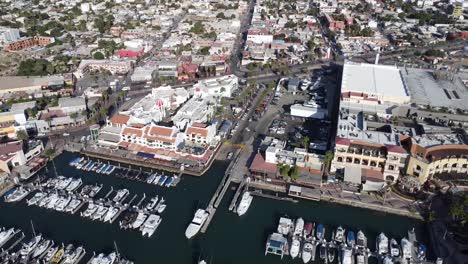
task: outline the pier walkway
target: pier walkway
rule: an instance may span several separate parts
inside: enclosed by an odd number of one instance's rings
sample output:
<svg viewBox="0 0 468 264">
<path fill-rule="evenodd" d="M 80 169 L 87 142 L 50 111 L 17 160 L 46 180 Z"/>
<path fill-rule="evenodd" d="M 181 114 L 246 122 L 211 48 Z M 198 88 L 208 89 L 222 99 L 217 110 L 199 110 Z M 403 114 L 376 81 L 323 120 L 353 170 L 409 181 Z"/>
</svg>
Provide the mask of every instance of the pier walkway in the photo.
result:
<svg viewBox="0 0 468 264">
<path fill-rule="evenodd" d="M 233 198 L 230 205 L 229 206 L 229 211 L 233 211 L 233 209 L 235 213 L 236 212 L 235 207 L 236 209 L 236 205 L 241 193 L 243 193 L 244 188 L 244 186 L 246 190 L 248 187 L 248 185 L 246 185 L 246 180 L 244 179 L 239 185 Z"/>
<path fill-rule="evenodd" d="M 231 162 L 226 170 L 226 172 L 216 190 L 212 197 L 206 210 L 210 214 L 202 227 L 201 233 L 205 233 L 210 223 L 216 212 L 216 210 L 223 198 L 225 193 L 226 193 L 232 180 L 231 175 L 232 177 L 232 172 L 233 168 L 238 161 L 240 154 L 242 150 L 238 149 L 235 153 L 233 158 Z"/>
</svg>

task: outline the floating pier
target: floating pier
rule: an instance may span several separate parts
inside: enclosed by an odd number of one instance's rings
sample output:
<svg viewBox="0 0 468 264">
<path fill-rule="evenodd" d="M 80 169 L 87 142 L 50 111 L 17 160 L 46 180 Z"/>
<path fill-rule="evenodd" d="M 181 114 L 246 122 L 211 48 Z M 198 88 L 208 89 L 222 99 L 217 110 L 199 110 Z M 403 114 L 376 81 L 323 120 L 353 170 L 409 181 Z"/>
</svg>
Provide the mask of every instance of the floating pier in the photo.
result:
<svg viewBox="0 0 468 264">
<path fill-rule="evenodd" d="M 229 211 L 233 211 L 235 212 L 236 205 L 241 193 L 243 193 L 244 188 L 246 184 L 246 182 L 244 179 L 239 185 L 233 198 L 230 205 L 229 206 Z"/>
</svg>

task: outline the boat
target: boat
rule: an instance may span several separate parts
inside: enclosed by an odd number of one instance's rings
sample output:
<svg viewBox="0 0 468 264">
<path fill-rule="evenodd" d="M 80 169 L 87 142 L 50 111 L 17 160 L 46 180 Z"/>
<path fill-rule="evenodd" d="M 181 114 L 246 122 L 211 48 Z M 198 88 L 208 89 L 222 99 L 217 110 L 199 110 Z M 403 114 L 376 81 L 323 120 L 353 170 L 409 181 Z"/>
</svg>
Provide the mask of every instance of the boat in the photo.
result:
<svg viewBox="0 0 468 264">
<path fill-rule="evenodd" d="M 64 211 L 74 213 L 81 204 L 82 204 L 82 200 L 81 200 L 77 198 L 72 198 L 72 199 L 69 204 L 65 207 Z"/>
<path fill-rule="evenodd" d="M 242 196 L 242 198 L 237 208 L 237 214 L 240 216 L 244 215 L 246 213 L 250 206 L 253 199 L 253 196 L 249 193 L 251 192 L 246 191 Z"/>
<path fill-rule="evenodd" d="M 27 201 L 27 205 L 30 206 L 35 205 L 47 195 L 46 193 L 42 192 L 37 192 L 33 197 L 28 200 Z"/>
<path fill-rule="evenodd" d="M 81 214 L 82 217 L 90 218 L 97 210 L 98 209 L 97 205 L 92 202 L 89 202 L 87 209 L 83 212 Z"/>
<path fill-rule="evenodd" d="M 320 259 L 325 260 L 326 260 L 328 256 L 327 255 L 327 247 L 325 243 L 323 243 L 320 245 L 319 254 Z"/>
<path fill-rule="evenodd" d="M 78 163 L 76 166 L 77 169 L 81 169 L 85 166 L 88 161 L 87 160 L 83 160 L 83 161 Z"/>
<path fill-rule="evenodd" d="M 121 208 L 115 207 L 110 207 L 107 212 L 104 216 L 103 218 L 103 222 L 107 222 L 111 223 L 114 219 L 117 214 L 119 213 L 120 209 Z"/>
<path fill-rule="evenodd" d="M 294 230 L 294 225 L 291 219 L 283 217 L 281 217 L 279 221 L 279 224 L 277 229 L 278 233 L 285 235 L 287 235 Z"/>
<path fill-rule="evenodd" d="M 152 182 L 152 184 L 157 185 L 159 181 L 160 180 L 162 175 L 158 174 L 157 174 L 155 178 Z"/>
<path fill-rule="evenodd" d="M 79 247 L 78 247 L 72 252 L 67 256 L 63 258 L 65 259 L 60 263 L 63 264 L 74 264 L 78 263 L 81 259 L 86 253 L 85 249 L 81 246 Z"/>
<path fill-rule="evenodd" d="M 37 206 L 41 207 L 45 207 L 50 201 L 51 197 L 53 197 L 54 194 L 52 193 L 48 193 L 50 194 L 46 194 L 46 196 L 37 203 Z"/>
<path fill-rule="evenodd" d="M 112 254 L 106 255 L 102 253 L 101 253 L 98 255 L 93 257 L 88 263 L 89 264 L 115 264 L 117 260 L 117 254 L 114 252 L 110 253 Z"/>
<path fill-rule="evenodd" d="M 68 205 L 71 202 L 72 198 L 71 196 L 64 196 L 66 197 L 61 197 L 57 203 L 55 209 L 56 210 L 61 212 L 65 211 L 65 209 Z"/>
<path fill-rule="evenodd" d="M 133 210 L 129 210 L 125 212 L 123 218 L 119 223 L 120 227 L 123 229 L 127 229 L 131 227 L 133 222 L 135 221 L 139 213 Z"/>
<path fill-rule="evenodd" d="M 90 192 L 93 187 L 93 185 L 86 185 L 81 189 L 80 194 L 83 196 L 88 196 Z"/>
<path fill-rule="evenodd" d="M 298 238 L 297 237 L 293 237 L 290 251 L 290 255 L 293 259 L 295 258 L 299 255 L 300 249 L 300 242 Z"/>
<path fill-rule="evenodd" d="M 195 214 L 193 219 L 187 228 L 185 232 L 185 236 L 189 239 L 196 235 L 198 233 L 202 226 L 205 222 L 209 215 L 210 214 L 206 211 L 202 209 L 198 209 Z"/>
<path fill-rule="evenodd" d="M 27 188 L 21 186 L 17 187 L 17 188 L 10 192 L 9 190 L 5 196 L 5 201 L 9 203 L 16 202 L 18 202 L 25 198 L 30 192 L 31 191 Z"/>
<path fill-rule="evenodd" d="M 147 178 L 146 182 L 149 184 L 151 184 L 153 182 L 157 175 L 156 174 L 152 174 Z"/>
<path fill-rule="evenodd" d="M 354 232 L 352 231 L 348 231 L 347 234 L 347 243 L 349 247 L 354 247 L 356 243 L 355 236 Z"/>
<path fill-rule="evenodd" d="M 356 253 L 356 264 L 365 264 L 365 257 L 362 253 L 358 253 L 357 255 Z"/>
<path fill-rule="evenodd" d="M 309 222 L 305 224 L 303 234 L 303 238 L 306 239 L 312 238 L 314 234 L 313 235 L 314 227 L 314 223 L 311 223 Z"/>
<path fill-rule="evenodd" d="M 142 236 L 146 236 L 151 237 L 158 227 L 162 220 L 160 216 L 159 215 L 151 214 L 147 219 L 143 225 L 141 226 Z"/>
<path fill-rule="evenodd" d="M 158 182 L 158 185 L 163 186 L 166 180 L 167 180 L 167 176 L 163 175 L 162 175 Z"/>
<path fill-rule="evenodd" d="M 43 258 L 43 259 L 45 263 L 49 263 L 51 262 L 53 257 L 59 249 L 58 245 L 57 247 L 50 247 L 47 251 L 44 257 Z"/>
<path fill-rule="evenodd" d="M 388 239 L 385 235 L 384 233 L 380 233 L 378 237 L 377 236 L 376 245 L 377 253 L 380 255 L 384 255 L 388 254 Z"/>
<path fill-rule="evenodd" d="M 336 231 L 334 238 L 335 243 L 340 244 L 344 243 L 345 241 L 345 229 L 343 227 L 339 226 Z"/>
<path fill-rule="evenodd" d="M 104 215 L 108 212 L 108 210 L 110 209 L 103 205 L 97 205 L 98 208 L 94 214 L 91 218 L 93 220 L 99 220 L 97 221 L 103 220 Z"/>
<path fill-rule="evenodd" d="M 422 261 L 426 260 L 426 249 L 425 245 L 421 244 L 419 244 L 418 247 L 418 251 L 417 256 L 418 260 Z"/>
<path fill-rule="evenodd" d="M 282 259 L 285 253 L 286 255 L 289 251 L 288 239 L 281 234 L 279 233 L 273 233 L 269 235 L 267 240 L 266 243 L 265 256 L 269 253 L 277 255 L 280 255 Z"/>
<path fill-rule="evenodd" d="M 149 203 L 147 204 L 145 208 L 149 211 L 154 210 L 158 204 L 159 198 L 158 194 L 156 197 L 151 198 Z"/>
<path fill-rule="evenodd" d="M 106 170 L 105 174 L 109 175 L 110 174 L 116 169 L 116 166 L 110 165 L 108 169 Z"/>
<path fill-rule="evenodd" d="M 74 179 L 70 178 L 66 178 L 62 177 L 59 180 L 58 185 L 57 183 L 56 189 L 61 190 L 65 190 L 69 185 L 72 181 Z"/>
<path fill-rule="evenodd" d="M 75 246 L 72 244 L 68 244 L 65 248 L 64 253 L 62 259 L 63 259 L 61 263 L 62 264 L 68 259 L 72 256 L 75 250 Z"/>
<path fill-rule="evenodd" d="M 23 244 L 23 245 L 19 252 L 21 256 L 28 256 L 35 250 L 38 245 L 42 240 L 42 236 L 40 235 L 38 235 L 33 238 L 27 243 Z"/>
<path fill-rule="evenodd" d="M 58 194 L 54 193 L 50 196 L 49 202 L 45 205 L 45 208 L 49 209 L 53 209 L 55 208 L 57 204 L 60 199 L 60 196 Z"/>
<path fill-rule="evenodd" d="M 304 245 L 302 252 L 302 259 L 304 263 L 308 263 L 311 259 L 312 257 L 313 245 L 311 243 L 307 242 Z"/>
<path fill-rule="evenodd" d="M 45 254 L 48 249 L 54 245 L 54 242 L 51 240 L 42 240 L 37 246 L 33 252 L 32 251 L 31 258 L 36 258 Z"/>
<path fill-rule="evenodd" d="M 165 187 L 171 187 L 173 182 L 174 182 L 175 178 L 174 180 L 174 177 L 169 177 L 166 182 L 165 185 Z"/>
<path fill-rule="evenodd" d="M 389 247 L 390 249 L 390 256 L 395 258 L 400 256 L 400 248 L 397 241 L 393 238 L 390 241 Z"/>
<path fill-rule="evenodd" d="M 167 205 L 162 203 L 163 204 L 160 204 L 157 208 L 157 212 L 160 214 L 166 209 Z"/>
<path fill-rule="evenodd" d="M 388 257 L 383 258 L 382 264 L 393 264 L 394 263 L 392 259 L 391 258 L 387 256 Z"/>
<path fill-rule="evenodd" d="M 62 247 L 61 249 L 60 249 L 56 252 L 52 258 L 51 263 L 53 264 L 57 264 L 61 261 L 65 251 Z"/>
<path fill-rule="evenodd" d="M 73 159 L 69 162 L 69 166 L 74 166 L 81 162 L 84 158 L 85 157 L 77 157 Z"/>
<path fill-rule="evenodd" d="M 133 223 L 132 224 L 132 228 L 135 229 L 139 229 L 143 223 L 144 223 L 148 216 L 143 212 L 139 212 L 137 217 Z"/>
<path fill-rule="evenodd" d="M 231 153 L 230 151 L 227 155 L 227 159 L 229 160 L 232 159 L 233 155 L 232 151 Z"/>
<path fill-rule="evenodd" d="M 366 249 L 367 247 L 367 238 L 364 233 L 360 230 L 359 232 L 358 230 L 357 237 L 357 242 L 356 242 L 358 247 L 362 249 Z"/>
<path fill-rule="evenodd" d="M 320 242 L 320 240 L 324 239 L 325 233 L 325 228 L 322 224 L 318 224 L 317 226 L 316 235 L 317 238 Z"/>
<path fill-rule="evenodd" d="M 69 192 L 72 192 L 76 190 L 81 186 L 83 182 L 82 182 L 81 178 L 77 178 L 79 179 L 73 179 L 70 183 L 66 188 L 65 190 Z"/>
<path fill-rule="evenodd" d="M 88 196 L 91 198 L 93 198 L 102 190 L 103 186 L 103 184 L 99 185 L 96 185 L 92 187 L 90 191 Z"/>
<path fill-rule="evenodd" d="M 328 260 L 331 264 L 333 262 L 336 256 L 336 249 L 332 247 L 329 247 L 328 252 Z"/>
<path fill-rule="evenodd" d="M 119 203 L 123 202 L 124 199 L 125 201 L 125 199 L 129 194 L 129 190 L 127 189 L 120 189 L 122 190 L 118 190 L 114 198 L 113 199 L 114 202 Z"/>
<path fill-rule="evenodd" d="M 402 254 L 401 258 L 405 261 L 407 261 L 411 262 L 412 260 L 412 245 L 410 241 L 408 239 L 404 238 L 401 241 Z"/>
<path fill-rule="evenodd" d="M 108 165 L 106 164 L 101 164 L 103 165 L 99 167 L 96 171 L 97 173 L 101 173 L 107 169 Z"/>
<path fill-rule="evenodd" d="M 299 218 L 296 220 L 295 227 L 293 234 L 295 236 L 302 236 L 304 228 L 304 220 L 301 218 Z"/>
<path fill-rule="evenodd" d="M 0 232 L 0 247 L 2 246 L 10 240 L 16 234 L 16 230 L 13 228 L 9 228 L 11 229 L 4 230 Z"/>
<path fill-rule="evenodd" d="M 344 264 L 349 264 L 353 263 L 353 257 L 352 250 L 347 248 L 346 248 L 342 250 L 341 263 Z"/>
</svg>

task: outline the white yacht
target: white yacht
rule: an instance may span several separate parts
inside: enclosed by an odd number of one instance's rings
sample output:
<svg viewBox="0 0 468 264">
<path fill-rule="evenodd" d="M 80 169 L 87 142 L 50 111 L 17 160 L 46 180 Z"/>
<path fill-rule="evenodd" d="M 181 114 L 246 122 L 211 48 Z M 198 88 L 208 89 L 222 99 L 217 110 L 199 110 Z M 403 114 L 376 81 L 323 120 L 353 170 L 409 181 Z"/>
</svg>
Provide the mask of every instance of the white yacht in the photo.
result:
<svg viewBox="0 0 468 264">
<path fill-rule="evenodd" d="M 87 209 L 83 212 L 81 214 L 82 217 L 90 218 L 96 211 L 98 209 L 97 205 L 92 202 L 91 201 L 88 205 Z"/>
<path fill-rule="evenodd" d="M 393 238 L 390 241 L 390 256 L 393 257 L 399 257 L 400 255 L 400 249 L 397 241 Z"/>
<path fill-rule="evenodd" d="M 27 243 L 23 244 L 23 245 L 19 252 L 21 256 L 28 256 L 34 251 L 37 246 L 42 240 L 42 236 L 40 234 L 32 239 Z"/>
<path fill-rule="evenodd" d="M 147 204 L 145 208 L 150 211 L 151 210 L 155 209 L 155 208 L 158 204 L 159 198 L 158 194 L 156 197 L 151 198 L 149 203 Z"/>
<path fill-rule="evenodd" d="M 82 203 L 82 201 L 81 200 L 77 198 L 73 198 L 70 202 L 65 208 L 64 211 L 67 212 L 71 212 L 71 213 L 75 212 L 75 211 Z"/>
<path fill-rule="evenodd" d="M 2 246 L 6 243 L 16 234 L 16 230 L 13 228 L 9 228 L 11 229 L 1 231 L 0 234 L 0 247 Z"/>
<path fill-rule="evenodd" d="M 277 227 L 278 233 L 285 235 L 289 235 L 288 234 L 293 231 L 294 227 L 294 225 L 291 219 L 283 217 L 281 217 L 279 221 L 278 228 Z"/>
<path fill-rule="evenodd" d="M 345 242 L 345 229 L 343 227 L 339 226 L 336 231 L 335 235 L 334 240 L 337 244 L 341 244 L 341 243 Z"/>
<path fill-rule="evenodd" d="M 72 198 L 71 196 L 67 196 L 65 197 L 61 197 L 57 203 L 55 209 L 56 210 L 62 212 L 63 212 L 69 203 L 71 202 Z"/>
<path fill-rule="evenodd" d="M 293 259 L 295 258 L 299 255 L 300 249 L 300 242 L 298 238 L 297 237 L 293 237 L 290 251 L 290 255 Z"/>
<path fill-rule="evenodd" d="M 308 263 L 311 259 L 312 257 L 313 245 L 311 243 L 307 242 L 304 245 L 302 252 L 302 259 L 304 263 Z"/>
<path fill-rule="evenodd" d="M 78 247 L 72 252 L 65 257 L 61 264 L 76 264 L 86 253 L 85 249 L 81 246 L 79 247 Z"/>
<path fill-rule="evenodd" d="M 209 215 L 210 214 L 206 211 L 202 209 L 198 209 L 196 212 L 192 221 L 187 228 L 185 232 L 185 236 L 189 239 L 196 235 L 199 231 L 205 222 Z"/>
<path fill-rule="evenodd" d="M 380 255 L 384 255 L 388 254 L 388 249 L 389 243 L 388 239 L 385 235 L 384 233 L 380 233 L 377 239 L 376 243 L 377 243 L 376 247 L 377 249 L 377 253 Z"/>
<path fill-rule="evenodd" d="M 145 236 L 151 237 L 158 227 L 162 220 L 160 216 L 159 215 L 151 214 L 147 219 L 143 225 L 141 227 L 142 235 Z"/>
<path fill-rule="evenodd" d="M 61 176 L 57 185 L 56 184 L 56 189 L 61 190 L 65 190 L 72 181 L 74 179 L 70 178 L 66 178 Z"/>
<path fill-rule="evenodd" d="M 97 210 L 91 218 L 93 220 L 98 220 L 98 221 L 102 220 L 104 216 L 107 212 L 110 209 L 103 205 L 97 205 L 98 209 Z"/>
<path fill-rule="evenodd" d="M 114 252 L 110 254 L 106 256 L 106 255 L 102 253 L 92 258 L 88 263 L 89 264 L 113 264 L 117 262 L 117 256 Z"/>
<path fill-rule="evenodd" d="M 111 223 L 111 222 L 120 210 L 118 207 L 110 207 L 107 212 L 103 218 L 103 222 L 107 222 Z"/>
<path fill-rule="evenodd" d="M 365 264 L 365 258 L 363 254 L 362 253 L 358 253 L 357 255 L 356 253 L 356 264 Z"/>
<path fill-rule="evenodd" d="M 49 201 L 45 207 L 45 208 L 50 209 L 55 209 L 55 207 L 60 198 L 58 194 L 55 193 L 50 196 L 50 200 Z"/>
<path fill-rule="evenodd" d="M 298 218 L 296 221 L 295 225 L 295 229 L 294 230 L 293 235 L 298 236 L 302 236 L 304 228 L 304 220 L 302 218 Z"/>
<path fill-rule="evenodd" d="M 81 178 L 77 178 L 79 179 L 72 179 L 72 180 L 68 186 L 66 187 L 66 191 L 71 192 L 75 191 L 76 190 L 81 186 L 83 182 L 82 182 Z"/>
<path fill-rule="evenodd" d="M 166 209 L 167 205 L 163 203 L 161 204 L 157 207 L 157 212 L 160 214 Z"/>
<path fill-rule="evenodd" d="M 5 201 L 10 203 L 11 202 L 18 202 L 25 198 L 30 192 L 30 190 L 21 186 L 19 187 L 18 187 L 13 191 L 9 192 L 5 197 Z"/>
<path fill-rule="evenodd" d="M 245 191 L 240 202 L 237 209 L 237 214 L 240 216 L 244 215 L 246 213 L 250 206 L 253 199 L 253 196 L 247 191 L 246 193 Z"/>
<path fill-rule="evenodd" d="M 402 259 L 405 261 L 407 261 L 411 262 L 412 260 L 412 246 L 409 240 L 405 238 L 404 237 L 401 241 L 402 253 Z"/>
<path fill-rule="evenodd" d="M 53 193 L 48 193 L 50 194 L 46 194 L 46 196 L 37 203 L 37 206 L 41 207 L 45 207 L 50 201 L 50 200 L 53 195 Z"/>
<path fill-rule="evenodd" d="M 42 192 L 37 192 L 31 199 L 27 200 L 27 205 L 30 206 L 35 205 L 40 201 L 46 196 L 46 193 Z"/>
<path fill-rule="evenodd" d="M 55 254 L 56 254 L 59 249 L 59 247 L 57 246 L 55 247 L 50 247 L 47 251 L 44 257 L 43 258 L 43 259 L 45 263 L 49 263 L 52 259 Z"/>
<path fill-rule="evenodd" d="M 148 216 L 144 213 L 143 212 L 139 212 L 137 217 L 134 222 L 133 222 L 131 227 L 134 229 L 139 229 L 145 221 L 146 220 Z"/>
<path fill-rule="evenodd" d="M 49 248 L 49 247 L 53 246 L 54 242 L 51 240 L 42 240 L 37 246 L 33 252 L 32 252 L 31 256 L 32 258 L 36 258 L 44 254 Z"/>
<path fill-rule="evenodd" d="M 353 262 L 353 257 L 352 250 L 350 249 L 345 248 L 342 252 L 341 263 L 344 264 L 352 264 Z"/>
</svg>

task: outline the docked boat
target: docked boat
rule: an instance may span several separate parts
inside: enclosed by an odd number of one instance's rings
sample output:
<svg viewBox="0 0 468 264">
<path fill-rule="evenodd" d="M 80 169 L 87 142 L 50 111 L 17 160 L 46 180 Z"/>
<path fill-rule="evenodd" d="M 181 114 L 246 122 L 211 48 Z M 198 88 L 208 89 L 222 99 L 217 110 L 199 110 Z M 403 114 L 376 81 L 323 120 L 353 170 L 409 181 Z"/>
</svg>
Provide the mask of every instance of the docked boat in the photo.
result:
<svg viewBox="0 0 468 264">
<path fill-rule="evenodd" d="M 163 186 L 166 180 L 167 180 L 167 176 L 163 175 L 162 175 L 158 182 L 158 185 Z"/>
<path fill-rule="evenodd" d="M 46 196 L 37 203 L 37 206 L 41 207 L 45 207 L 50 201 L 50 199 L 56 194 L 52 193 L 48 193 L 50 194 L 46 194 Z"/>
<path fill-rule="evenodd" d="M 302 259 L 304 263 L 308 263 L 311 259 L 312 257 L 313 245 L 311 243 L 307 242 L 304 245 L 302 252 Z"/>
<path fill-rule="evenodd" d="M 401 240 L 402 256 L 401 258 L 405 261 L 408 261 L 410 264 L 412 260 L 412 245 L 410 241 L 408 239 L 404 238 Z"/>
<path fill-rule="evenodd" d="M 352 250 L 346 248 L 342 250 L 342 254 L 341 261 L 342 264 L 352 264 L 353 262 L 353 257 Z"/>
<path fill-rule="evenodd" d="M 291 219 L 283 217 L 281 217 L 279 221 L 278 227 L 277 229 L 279 234 L 287 235 L 291 232 L 293 231 L 294 227 L 293 221 Z"/>
<path fill-rule="evenodd" d="M 380 233 L 378 237 L 377 238 L 376 243 L 377 253 L 380 255 L 384 255 L 388 254 L 389 250 L 388 247 L 389 243 L 388 239 L 385 235 L 384 233 Z"/>
<path fill-rule="evenodd" d="M 158 194 L 156 197 L 151 198 L 149 202 L 146 206 L 145 208 L 149 211 L 154 210 L 158 204 L 159 198 Z"/>
<path fill-rule="evenodd" d="M 37 246 L 33 252 L 32 252 L 31 256 L 32 258 L 36 258 L 46 253 L 47 250 L 52 246 L 53 246 L 54 242 L 51 240 L 42 240 Z"/>
<path fill-rule="evenodd" d="M 293 237 L 290 251 L 290 255 L 293 259 L 297 257 L 299 255 L 300 249 L 300 241 L 297 237 Z"/>
<path fill-rule="evenodd" d="M 132 228 L 135 229 L 139 229 L 145 221 L 146 220 L 148 216 L 144 213 L 143 212 L 139 212 L 137 217 L 133 223 L 132 224 Z"/>
<path fill-rule="evenodd" d="M 115 264 L 118 259 L 117 258 L 117 254 L 113 252 L 111 254 L 107 255 L 106 255 L 102 253 L 98 255 L 93 257 L 88 263 L 89 264 Z"/>
<path fill-rule="evenodd" d="M 166 204 L 162 203 L 157 206 L 157 211 L 159 214 L 163 213 L 167 206 Z"/>
<path fill-rule="evenodd" d="M 389 257 L 388 256 L 384 258 L 383 259 L 382 264 L 394 264 L 393 260 Z"/>
<path fill-rule="evenodd" d="M 318 224 L 317 226 L 316 235 L 317 238 L 320 242 L 320 240 L 324 239 L 325 233 L 325 228 L 322 224 Z"/>
<path fill-rule="evenodd" d="M 76 198 L 72 198 L 72 199 L 69 204 L 65 207 L 64 211 L 67 212 L 75 212 L 82 203 L 82 201 L 80 199 Z"/>
<path fill-rule="evenodd" d="M 120 189 L 122 190 L 118 190 L 114 198 L 113 199 L 114 202 L 119 203 L 123 202 L 124 199 L 125 201 L 125 199 L 129 194 L 129 190 L 127 189 Z"/>
<path fill-rule="evenodd" d="M 356 243 L 355 236 L 354 232 L 352 231 L 348 231 L 347 234 L 347 243 L 349 247 L 354 247 Z"/>
<path fill-rule="evenodd" d="M 152 174 L 147 178 L 146 182 L 149 184 L 151 184 L 153 182 L 157 175 L 156 174 Z"/>
<path fill-rule="evenodd" d="M 324 243 L 323 242 L 320 246 L 319 251 L 319 255 L 320 259 L 325 260 L 326 260 L 328 256 L 326 255 L 328 254 L 327 249 L 327 245 Z"/>
<path fill-rule="evenodd" d="M 141 227 L 142 235 L 145 236 L 151 237 L 158 227 L 162 220 L 160 216 L 159 215 L 151 214 L 145 222 Z"/>
<path fill-rule="evenodd" d="M 86 253 L 85 249 L 81 246 L 79 247 L 78 247 L 72 252 L 65 257 L 61 264 L 74 264 L 78 263 L 81 259 Z"/>
<path fill-rule="evenodd" d="M 314 234 L 313 235 L 314 228 L 314 224 L 309 222 L 305 224 L 303 234 L 303 238 L 306 239 L 312 238 Z"/>
<path fill-rule="evenodd" d="M 55 208 L 57 203 L 60 199 L 60 196 L 58 194 L 54 193 L 50 196 L 49 202 L 45 205 L 45 208 L 49 209 L 53 209 Z"/>
<path fill-rule="evenodd" d="M 244 215 L 246 213 L 250 206 L 253 199 L 253 196 L 249 193 L 251 192 L 246 191 L 242 196 L 242 198 L 237 208 L 237 214 L 240 216 Z"/>
<path fill-rule="evenodd" d="M 112 221 L 119 212 L 120 210 L 120 208 L 116 207 L 110 207 L 107 212 L 104 216 L 103 218 L 103 222 L 107 222 L 111 223 Z"/>
<path fill-rule="evenodd" d="M 159 183 L 159 179 L 160 180 L 162 175 L 158 174 L 157 174 L 155 178 L 151 183 L 152 184 L 156 185 Z"/>
<path fill-rule="evenodd" d="M 90 198 L 94 198 L 102 189 L 103 188 L 103 184 L 99 185 L 96 185 L 92 187 L 88 195 Z"/>
<path fill-rule="evenodd" d="M 193 219 L 187 228 L 185 232 L 185 236 L 189 239 L 196 235 L 199 231 L 205 222 L 209 215 L 210 214 L 206 211 L 202 209 L 198 209 L 195 214 Z"/>
<path fill-rule="evenodd" d="M 86 185 L 81 189 L 80 194 L 83 196 L 88 196 L 90 192 L 93 187 L 93 185 Z"/>
<path fill-rule="evenodd" d="M 418 251 L 417 256 L 418 260 L 423 261 L 427 260 L 426 259 L 426 249 L 425 245 L 421 244 L 419 244 L 418 247 Z"/>
<path fill-rule="evenodd" d="M 400 248 L 397 241 L 393 238 L 390 241 L 389 247 L 390 249 L 390 256 L 395 258 L 400 256 Z"/>
<path fill-rule="evenodd" d="M 131 228 L 133 223 L 136 219 L 139 213 L 133 210 L 129 210 L 125 212 L 123 218 L 119 223 L 119 224 L 122 229 L 126 229 Z"/>
<path fill-rule="evenodd" d="M 65 190 L 69 192 L 72 192 L 76 190 L 81 186 L 83 182 L 82 182 L 81 178 L 77 178 L 79 179 L 73 179 L 70 183 L 66 188 Z"/>
<path fill-rule="evenodd" d="M 98 209 L 97 205 L 92 202 L 91 201 L 88 205 L 87 209 L 83 212 L 81 214 L 82 217 L 90 218 L 97 210 Z"/>
<path fill-rule="evenodd" d="M 339 226 L 336 231 L 334 238 L 335 243 L 340 244 L 344 243 L 345 241 L 345 229 L 343 227 Z"/>
<path fill-rule="evenodd" d="M 109 175 L 110 174 L 116 169 L 116 166 L 110 165 L 108 169 L 106 170 L 105 174 Z"/>
<path fill-rule="evenodd" d="M 336 256 L 337 250 L 335 248 L 331 247 L 328 250 L 328 260 L 331 264 L 333 262 Z"/>
<path fill-rule="evenodd" d="M 175 179 L 174 180 L 174 176 L 172 177 L 170 177 L 166 180 L 165 187 L 171 187 Z"/>
<path fill-rule="evenodd" d="M 299 218 L 296 220 L 295 227 L 293 234 L 295 236 L 301 236 L 303 235 L 304 225 L 304 220 L 301 218 Z"/>
<path fill-rule="evenodd" d="M 13 228 L 9 228 L 11 229 L 4 230 L 0 232 L 0 247 L 7 243 L 16 233 L 16 230 Z"/>
<path fill-rule="evenodd" d="M 89 162 L 86 160 L 82 160 L 84 161 L 79 162 L 76 166 L 77 169 L 81 169 L 85 166 L 87 166 L 85 165 Z"/>
<path fill-rule="evenodd" d="M 59 249 L 59 247 L 57 246 L 55 247 L 50 247 L 47 251 L 44 257 L 43 258 L 43 259 L 45 263 L 49 263 L 51 262 L 54 255 L 56 254 Z"/>
<path fill-rule="evenodd" d="M 97 173 L 101 173 L 107 169 L 108 165 L 106 164 L 102 164 L 96 171 Z"/>
<path fill-rule="evenodd" d="M 42 192 L 37 192 L 31 199 L 27 200 L 27 205 L 30 206 L 35 205 L 46 196 L 46 193 Z"/>
<path fill-rule="evenodd" d="M 358 230 L 357 237 L 357 246 L 362 249 L 363 249 L 367 248 L 367 238 L 364 233 L 360 230 L 359 232 Z"/>
<path fill-rule="evenodd" d="M 356 264 L 365 264 L 365 257 L 362 253 L 358 253 L 357 255 L 356 253 Z"/>
<path fill-rule="evenodd" d="M 42 236 L 40 235 L 33 237 L 29 242 L 28 242 L 24 244 L 23 245 L 19 252 L 21 256 L 29 256 L 35 250 L 38 245 L 42 240 Z"/>
<path fill-rule="evenodd" d="M 53 256 L 51 262 L 52 264 L 56 264 L 60 263 L 60 262 L 62 259 L 65 251 L 64 248 L 60 248 Z"/>
<path fill-rule="evenodd" d="M 97 205 L 98 208 L 94 214 L 91 218 L 93 220 L 102 220 L 104 216 L 107 212 L 110 209 L 103 205 Z"/>
<path fill-rule="evenodd" d="M 73 159 L 69 162 L 69 166 L 74 166 L 81 162 L 83 159 L 84 161 L 84 157 L 77 157 Z"/>
<path fill-rule="evenodd" d="M 63 257 L 63 261 L 60 263 L 62 263 L 70 257 L 72 256 L 75 250 L 75 246 L 72 244 L 68 244 L 65 248 L 64 253 L 62 259 Z"/>
<path fill-rule="evenodd" d="M 31 191 L 27 188 L 20 186 L 9 192 L 5 195 L 5 201 L 9 203 L 16 202 L 18 202 L 25 198 L 30 192 Z"/>
<path fill-rule="evenodd" d="M 66 210 L 65 209 L 68 205 L 71 202 L 72 198 L 71 196 L 64 196 L 66 197 L 61 197 L 58 201 L 56 205 L 55 210 L 62 212 Z"/>
<path fill-rule="evenodd" d="M 73 179 L 71 178 L 66 178 L 62 176 L 60 176 L 59 179 L 59 181 L 56 187 L 56 189 L 60 190 L 64 190 L 69 186 Z"/>
</svg>

